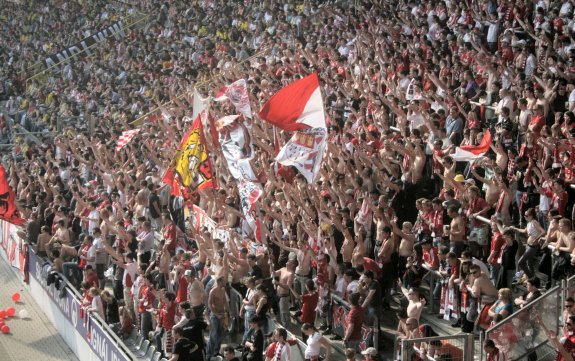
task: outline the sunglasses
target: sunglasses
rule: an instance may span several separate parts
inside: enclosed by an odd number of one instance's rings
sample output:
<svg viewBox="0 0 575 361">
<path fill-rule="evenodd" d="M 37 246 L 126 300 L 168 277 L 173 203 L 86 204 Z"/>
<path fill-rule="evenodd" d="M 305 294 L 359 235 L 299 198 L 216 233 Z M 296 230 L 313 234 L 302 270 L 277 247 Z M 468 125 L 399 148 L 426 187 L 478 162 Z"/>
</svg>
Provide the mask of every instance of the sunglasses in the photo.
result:
<svg viewBox="0 0 575 361">
<path fill-rule="evenodd" d="M 570 308 L 574 306 L 574 304 L 565 304 L 565 308 Z"/>
</svg>

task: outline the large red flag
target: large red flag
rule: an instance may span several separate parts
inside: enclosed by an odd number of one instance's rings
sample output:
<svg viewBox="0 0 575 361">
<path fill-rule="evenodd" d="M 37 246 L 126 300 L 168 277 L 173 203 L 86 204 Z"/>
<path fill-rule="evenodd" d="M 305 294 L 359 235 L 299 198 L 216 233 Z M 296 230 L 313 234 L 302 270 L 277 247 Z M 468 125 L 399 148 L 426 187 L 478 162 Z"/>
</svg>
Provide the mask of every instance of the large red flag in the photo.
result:
<svg viewBox="0 0 575 361">
<path fill-rule="evenodd" d="M 487 151 L 489 151 L 492 139 L 491 131 L 486 130 L 483 136 L 482 140 L 479 145 L 475 146 L 469 145 L 465 146 L 457 147 L 455 153 L 451 155 L 451 158 L 456 161 L 472 161 L 483 156 Z"/>
<path fill-rule="evenodd" d="M 326 121 L 322 98 L 317 74 L 314 73 L 306 77 L 290 84 L 279 91 L 270 98 L 263 107 L 259 114 L 260 118 L 286 131 L 294 131 L 312 128 L 326 128 Z"/>
<path fill-rule="evenodd" d="M 10 188 L 7 180 L 6 173 L 4 166 L 0 164 L 0 219 L 6 220 L 6 221 L 16 225 L 23 225 L 25 221 L 20 215 L 15 203 L 15 196 L 13 192 Z"/>
</svg>

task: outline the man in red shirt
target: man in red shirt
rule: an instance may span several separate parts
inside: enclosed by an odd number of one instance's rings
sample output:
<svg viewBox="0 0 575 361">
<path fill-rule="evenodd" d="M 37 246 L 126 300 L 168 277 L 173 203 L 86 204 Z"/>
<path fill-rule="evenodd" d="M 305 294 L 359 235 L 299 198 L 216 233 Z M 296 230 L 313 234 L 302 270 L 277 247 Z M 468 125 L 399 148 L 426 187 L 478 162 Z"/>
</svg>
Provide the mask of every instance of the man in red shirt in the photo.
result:
<svg viewBox="0 0 575 361">
<path fill-rule="evenodd" d="M 178 305 L 181 302 L 187 301 L 188 284 L 187 277 L 192 275 L 192 270 L 186 270 L 181 266 L 176 266 L 176 279 L 178 283 L 177 295 L 175 301 Z"/>
<path fill-rule="evenodd" d="M 153 305 L 155 298 L 154 290 L 153 285 L 153 279 L 152 275 L 147 275 L 145 279 L 144 284 L 140 290 L 139 294 L 138 313 L 140 316 L 140 330 L 142 335 L 147 338 L 149 334 L 153 329 L 152 322 L 152 315 Z"/>
<path fill-rule="evenodd" d="M 556 208 L 561 216 L 565 216 L 566 208 L 568 201 L 569 196 L 565 188 L 565 183 L 562 179 L 557 179 L 553 181 L 552 186 L 553 191 L 552 196 L 552 204 L 551 208 Z M 548 193 L 547 196 L 551 196 Z"/>
<path fill-rule="evenodd" d="M 488 230 L 486 225 L 475 218 L 478 216 L 484 216 L 489 210 L 491 208 L 485 199 L 481 198 L 479 188 L 474 185 L 468 188 L 469 202 L 466 214 L 471 221 L 471 231 L 468 238 L 473 256 L 477 258 L 482 258 L 484 253 L 487 253 L 488 239 Z"/>
<path fill-rule="evenodd" d="M 301 300 L 302 304 L 300 320 L 303 324 L 308 323 L 313 325 L 315 321 L 316 312 L 315 312 L 319 299 L 319 295 L 316 290 L 314 281 L 309 278 L 306 282 L 306 288 L 307 292 L 302 295 L 297 294 L 294 289 L 290 286 L 292 293 L 296 298 L 296 299 Z M 307 335 L 302 335 L 303 340 L 305 343 L 307 339 Z"/>
<path fill-rule="evenodd" d="M 354 293 L 349 296 L 349 301 L 351 308 L 346 317 L 346 327 L 344 337 L 344 343 L 346 348 L 350 348 L 359 353 L 359 345 L 361 341 L 362 332 L 362 326 L 364 322 L 365 318 L 365 312 L 359 303 L 360 299 L 360 293 Z"/>
<path fill-rule="evenodd" d="M 503 245 L 504 245 L 505 241 L 500 231 L 500 226 L 502 229 L 503 225 L 502 222 L 496 216 L 492 216 L 490 222 L 492 233 L 491 245 L 490 249 L 490 253 L 487 260 L 490 270 L 490 279 L 494 284 L 499 276 L 500 265 L 497 260 L 500 258 Z"/>
<path fill-rule="evenodd" d="M 423 255 L 423 259 L 427 267 L 432 270 L 439 270 L 439 259 L 437 253 L 438 252 L 437 248 L 433 246 L 431 238 L 425 237 L 421 244 L 422 248 Z"/>
<path fill-rule="evenodd" d="M 158 311 L 158 319 L 156 331 L 154 335 L 158 350 L 163 354 L 162 357 L 171 357 L 173 346 L 173 336 L 172 329 L 175 324 L 176 303 L 175 301 L 176 297 L 175 293 L 167 292 L 162 299 L 162 306 Z"/>
<path fill-rule="evenodd" d="M 93 269 L 92 265 L 87 265 L 84 269 L 85 274 L 84 275 L 84 281 L 88 283 L 90 287 L 94 287 L 99 288 L 99 279 L 96 273 Z"/>
<path fill-rule="evenodd" d="M 171 220 L 169 212 L 163 212 L 162 215 L 163 226 L 162 231 L 162 236 L 166 243 L 167 248 L 171 256 L 175 256 L 175 251 L 177 244 L 177 231 L 175 223 Z"/>
</svg>

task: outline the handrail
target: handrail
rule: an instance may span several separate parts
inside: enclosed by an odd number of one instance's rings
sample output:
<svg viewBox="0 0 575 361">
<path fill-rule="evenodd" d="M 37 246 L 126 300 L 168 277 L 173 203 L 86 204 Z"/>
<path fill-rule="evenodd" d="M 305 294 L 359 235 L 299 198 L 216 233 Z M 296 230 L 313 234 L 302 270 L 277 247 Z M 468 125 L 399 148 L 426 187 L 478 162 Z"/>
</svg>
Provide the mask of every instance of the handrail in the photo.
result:
<svg viewBox="0 0 575 361">
<path fill-rule="evenodd" d="M 401 339 L 401 360 L 409 360 L 410 355 L 406 352 L 409 344 L 411 344 L 412 349 L 419 353 L 422 351 L 414 345 L 417 343 L 425 343 L 437 341 L 454 340 L 463 339 L 463 344 L 461 349 L 463 356 L 462 361 L 472 361 L 474 358 L 474 334 L 465 333 L 463 334 L 459 334 L 443 336 L 436 336 L 412 339 Z M 426 354 L 426 360 L 432 361 L 436 359 Z"/>
</svg>

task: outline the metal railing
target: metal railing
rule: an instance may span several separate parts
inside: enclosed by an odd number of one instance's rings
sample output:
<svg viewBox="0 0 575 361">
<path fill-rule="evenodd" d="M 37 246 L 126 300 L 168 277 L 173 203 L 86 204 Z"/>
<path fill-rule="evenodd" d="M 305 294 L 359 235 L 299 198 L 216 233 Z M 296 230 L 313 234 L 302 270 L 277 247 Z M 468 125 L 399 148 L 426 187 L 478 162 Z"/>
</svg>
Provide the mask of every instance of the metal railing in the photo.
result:
<svg viewBox="0 0 575 361">
<path fill-rule="evenodd" d="M 544 347 L 548 342 L 547 337 L 539 324 L 538 318 L 540 318 L 551 331 L 558 332 L 560 326 L 559 321 L 561 315 L 562 287 L 558 286 L 553 288 L 532 303 L 512 314 L 500 322 L 488 329 L 485 333 L 485 338 L 493 340 L 498 348 L 505 354 L 507 360 L 518 360 L 532 353 L 538 352 L 537 359 L 545 358 L 538 350 Z M 548 352 L 548 350 L 542 352 Z"/>
<path fill-rule="evenodd" d="M 446 336 L 429 337 L 414 339 L 405 339 L 401 340 L 401 348 L 400 361 L 411 361 L 419 355 L 422 360 L 436 360 L 443 355 L 449 355 L 449 359 L 455 361 L 474 361 L 474 334 L 456 334 L 458 335 Z"/>
<path fill-rule="evenodd" d="M 96 321 L 103 330 L 105 330 L 109 337 L 113 340 L 117 347 L 121 349 L 130 359 L 134 360 L 139 359 L 132 351 L 116 333 L 112 329 L 105 320 L 100 317 L 96 312 L 92 312 L 89 316 Z M 58 273 L 62 281 L 71 293 L 81 305 L 83 297 L 73 284 L 71 284 L 68 280 L 62 273 Z M 48 263 L 52 265 L 51 261 L 38 255 L 35 245 L 28 244 L 28 252 L 34 252 L 34 253 L 38 259 L 43 261 L 43 263 Z"/>
</svg>

